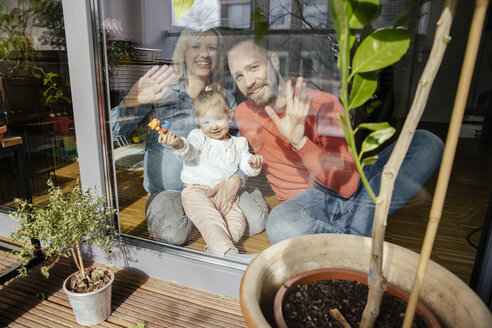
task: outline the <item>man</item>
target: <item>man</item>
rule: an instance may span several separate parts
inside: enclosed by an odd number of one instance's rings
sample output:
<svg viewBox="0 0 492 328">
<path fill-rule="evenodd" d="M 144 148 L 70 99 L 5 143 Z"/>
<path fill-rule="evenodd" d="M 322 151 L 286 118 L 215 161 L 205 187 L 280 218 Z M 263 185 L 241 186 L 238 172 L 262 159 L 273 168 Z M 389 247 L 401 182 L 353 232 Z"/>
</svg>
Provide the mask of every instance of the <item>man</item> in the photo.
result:
<svg viewBox="0 0 492 328">
<path fill-rule="evenodd" d="M 236 119 L 241 134 L 247 138 L 255 153 L 263 156 L 265 160 L 264 170 L 273 190 L 281 203 L 272 210 L 268 218 L 266 228 L 270 242 L 275 243 L 288 238 L 311 233 L 343 233 L 369 236 L 371 232 L 375 206 L 360 180 L 339 123 L 338 114 L 344 111 L 337 98 L 327 93 L 308 89 L 302 78 L 298 78 L 294 89 L 279 73 L 279 60 L 276 54 L 269 55 L 265 49 L 249 40 L 240 42 L 232 47 L 228 56 L 230 72 L 239 89 L 248 98 L 236 109 Z M 394 213 L 416 195 L 438 167 L 442 156 L 443 144 L 439 138 L 429 132 L 421 130 L 416 132 L 396 180 L 389 215 Z M 378 194 L 382 170 L 390 155 L 394 144 L 382 151 L 374 164 L 364 168 L 368 180 L 374 191 Z"/>
</svg>

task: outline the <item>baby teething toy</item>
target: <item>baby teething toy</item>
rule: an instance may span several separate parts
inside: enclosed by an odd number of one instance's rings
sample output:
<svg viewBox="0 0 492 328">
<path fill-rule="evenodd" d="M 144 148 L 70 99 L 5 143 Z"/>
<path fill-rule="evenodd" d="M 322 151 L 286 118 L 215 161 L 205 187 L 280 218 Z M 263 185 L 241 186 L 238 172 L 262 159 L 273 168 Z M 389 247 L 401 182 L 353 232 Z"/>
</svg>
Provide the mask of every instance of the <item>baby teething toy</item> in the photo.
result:
<svg viewBox="0 0 492 328">
<path fill-rule="evenodd" d="M 162 128 L 160 128 L 160 122 L 158 119 L 154 118 L 148 125 L 152 130 L 162 131 L 165 135 L 167 133 L 171 126 L 171 123 L 165 120 Z"/>
</svg>

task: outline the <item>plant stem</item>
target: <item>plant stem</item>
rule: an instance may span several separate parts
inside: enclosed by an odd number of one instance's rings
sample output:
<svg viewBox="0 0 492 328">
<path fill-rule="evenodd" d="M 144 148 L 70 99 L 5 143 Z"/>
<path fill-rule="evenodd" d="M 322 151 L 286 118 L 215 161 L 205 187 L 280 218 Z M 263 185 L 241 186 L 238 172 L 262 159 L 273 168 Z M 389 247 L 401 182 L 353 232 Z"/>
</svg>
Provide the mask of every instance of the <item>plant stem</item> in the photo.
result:
<svg viewBox="0 0 492 328">
<path fill-rule="evenodd" d="M 344 116 L 345 120 L 341 123 L 345 125 L 346 136 L 348 145 L 361 180 L 373 201 L 376 202 L 376 197 L 371 187 L 368 182 L 362 167 L 362 165 L 358 155 L 355 140 L 355 134 L 353 130 L 350 115 L 348 92 L 348 86 L 352 78 L 352 75 L 349 76 L 350 58 L 350 30 L 347 24 L 340 31 L 341 35 L 339 43 L 341 48 L 340 51 L 339 64 L 341 79 L 340 99 L 344 110 Z"/>
<path fill-rule="evenodd" d="M 77 268 L 80 271 L 78 272 L 82 271 L 78 261 L 78 259 L 75 252 L 74 248 L 72 248 L 74 247 L 70 248 L 73 259 L 75 264 L 76 264 Z"/>
<path fill-rule="evenodd" d="M 423 112 L 434 80 L 437 73 L 449 41 L 449 34 L 456 6 L 456 0 L 446 0 L 441 16 L 438 22 L 433 45 L 430 55 L 423 72 L 411 107 L 394 149 L 383 171 L 380 192 L 376 206 L 372 235 L 372 241 L 370 265 L 368 301 L 364 310 L 360 327 L 372 327 L 378 315 L 382 296 L 384 292 L 386 279 L 383 275 L 383 249 L 387 218 L 395 181 L 400 167 L 408 150 L 418 123 Z"/>
<path fill-rule="evenodd" d="M 84 279 L 86 278 L 84 264 L 83 266 L 83 261 L 80 249 L 79 243 L 77 240 L 76 245 L 77 253 L 80 267 L 79 269 L 82 275 L 83 280 Z"/>
<path fill-rule="evenodd" d="M 484 22 L 488 5 L 488 0 L 477 0 L 475 6 L 462 68 L 455 101 L 443 156 L 429 218 L 418 267 L 415 277 L 403 324 L 404 328 L 411 327 L 423 280 L 434 242 L 441 216 L 452 167 L 464 114 L 466 102 L 472 78 Z"/>
</svg>

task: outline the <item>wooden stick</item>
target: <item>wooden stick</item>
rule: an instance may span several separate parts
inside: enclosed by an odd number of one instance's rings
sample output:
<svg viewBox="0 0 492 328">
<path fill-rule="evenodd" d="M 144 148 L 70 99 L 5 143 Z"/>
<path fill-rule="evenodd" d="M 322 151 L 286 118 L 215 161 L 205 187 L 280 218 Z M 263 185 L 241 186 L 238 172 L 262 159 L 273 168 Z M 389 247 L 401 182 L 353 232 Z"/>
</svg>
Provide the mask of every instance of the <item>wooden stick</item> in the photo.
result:
<svg viewBox="0 0 492 328">
<path fill-rule="evenodd" d="M 368 300 L 362 316 L 360 327 L 364 328 L 373 327 L 379 312 L 380 303 L 386 287 L 386 279 L 383 274 L 383 246 L 388 214 L 396 178 L 399 170 L 412 140 L 419 121 L 424 111 L 433 82 L 441 64 L 449 39 L 449 34 L 456 6 L 456 0 L 447 0 L 438 23 L 431 52 L 418 84 L 414 99 L 395 147 L 382 173 L 380 192 L 377 199 L 373 225 L 369 277 L 369 291 Z"/>
<path fill-rule="evenodd" d="M 72 254 L 73 260 L 76 265 L 77 269 L 78 269 L 80 273 L 82 270 L 78 262 L 78 261 L 74 248 L 72 248 L 74 247 L 70 248 Z M 70 250 L 69 253 L 70 255 Z"/>
<path fill-rule="evenodd" d="M 79 263 L 82 276 L 83 280 L 84 279 L 86 278 L 84 265 L 83 262 L 82 255 L 80 249 L 79 243 L 77 242 L 76 241 L 77 256 L 78 254 Z"/>
<path fill-rule="evenodd" d="M 335 319 L 342 324 L 344 328 L 351 328 L 350 324 L 347 322 L 343 315 L 337 308 L 334 308 L 329 310 L 329 314 Z"/>
<path fill-rule="evenodd" d="M 434 242 L 441 216 L 455 154 L 467 99 L 479 46 L 488 4 L 489 0 L 477 0 L 475 6 L 462 68 L 455 101 L 443 156 L 433 200 L 426 232 L 422 248 L 418 267 L 409 300 L 403 325 L 404 328 L 411 327 L 423 280 Z"/>
</svg>

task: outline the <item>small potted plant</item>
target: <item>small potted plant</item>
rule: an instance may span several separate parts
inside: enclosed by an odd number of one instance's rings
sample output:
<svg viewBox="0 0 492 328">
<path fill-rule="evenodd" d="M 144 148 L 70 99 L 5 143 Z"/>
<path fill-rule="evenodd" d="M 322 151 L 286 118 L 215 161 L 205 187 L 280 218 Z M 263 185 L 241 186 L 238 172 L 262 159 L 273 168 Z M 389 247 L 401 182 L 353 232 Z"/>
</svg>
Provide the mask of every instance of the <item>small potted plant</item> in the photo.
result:
<svg viewBox="0 0 492 328">
<path fill-rule="evenodd" d="M 93 325 L 105 320 L 111 312 L 111 286 L 115 276 L 108 268 L 85 268 L 80 248 L 81 244 L 95 244 L 106 253 L 110 252 L 114 239 L 117 234 L 112 222 L 114 211 L 106 206 L 103 198 L 96 197 L 91 189 L 83 191 L 78 179 L 72 191 L 64 194 L 60 187 L 55 187 L 52 181 L 48 179 L 49 193 L 48 204 L 44 207 L 34 207 L 30 200 L 15 199 L 16 210 L 9 213 L 19 220 L 16 231 L 11 234 L 11 238 L 22 244 L 20 251 L 11 251 L 23 262 L 19 271 L 20 275 L 27 275 L 27 265 L 34 252 L 38 252 L 40 247 L 47 259 L 52 258 L 50 264 L 41 266 L 41 272 L 45 277 L 49 277 L 49 271 L 61 257 L 71 257 L 78 270 L 64 281 L 63 288 L 68 296 L 78 323 L 82 325 Z M 37 239 L 41 243 L 35 243 L 30 242 Z"/>
</svg>

